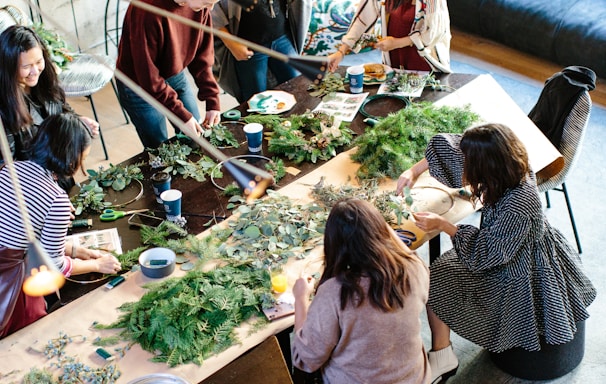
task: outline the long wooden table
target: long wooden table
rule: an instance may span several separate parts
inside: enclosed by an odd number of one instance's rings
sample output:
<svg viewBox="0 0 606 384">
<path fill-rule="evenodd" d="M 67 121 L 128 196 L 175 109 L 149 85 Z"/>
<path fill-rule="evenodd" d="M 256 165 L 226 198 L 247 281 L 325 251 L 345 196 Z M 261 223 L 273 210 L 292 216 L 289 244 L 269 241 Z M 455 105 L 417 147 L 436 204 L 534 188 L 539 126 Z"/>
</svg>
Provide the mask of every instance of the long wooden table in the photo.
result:
<svg viewBox="0 0 606 384">
<path fill-rule="evenodd" d="M 143 285 L 152 280 L 137 272 L 127 279 L 125 283 L 109 291 L 99 288 L 73 300 L 69 305 L 64 306 L 33 324 L 5 338 L 0 341 L 0 372 L 5 373 L 15 370 L 22 370 L 15 380 L 27 372 L 31 367 L 45 365 L 45 358 L 29 349 L 40 347 L 61 332 L 71 335 L 85 335 L 90 341 L 96 337 L 115 333 L 115 331 L 97 331 L 89 329 L 93 322 L 110 323 L 119 316 L 118 305 L 138 300 L 145 292 Z M 512 127 L 528 147 L 533 168 L 537 170 L 548 169 L 562 157 L 545 138 L 536 134 L 537 129 L 527 117 L 492 78 L 486 75 L 479 76 L 451 74 L 441 81 L 457 88 L 453 93 L 431 92 L 423 98 L 445 105 L 459 105 L 468 104 L 486 120 L 502 122 Z M 237 330 L 242 343 L 206 360 L 202 366 L 191 364 L 170 368 L 164 364 L 149 362 L 152 355 L 136 345 L 117 363 L 123 374 L 119 382 L 123 383 L 151 373 L 171 373 L 184 378 L 192 383 L 198 383 L 211 375 L 266 339 L 292 326 L 294 317 L 288 316 L 271 322 L 266 328 L 251 333 L 247 323 Z M 309 189 L 323 177 L 334 185 L 350 183 L 358 167 L 349 157 L 351 149 L 340 154 L 332 160 L 315 165 L 305 164 L 299 167 L 303 172 L 296 177 L 291 175 L 279 192 L 293 200 L 304 202 L 309 200 Z M 184 190 L 183 211 L 188 212 L 228 215 L 225 210 L 226 199 L 219 194 L 209 182 L 192 186 L 191 181 L 173 177 L 173 187 Z M 302 77 L 279 87 L 294 94 L 298 102 L 290 113 L 301 113 L 314 107 L 320 102 L 308 96 L 307 89 L 308 81 Z M 321 268 L 322 260 L 321 249 L 316 249 L 306 260 L 290 261 L 285 269 L 291 285 L 302 270 Z M 127 226 L 126 219 L 104 225 L 95 218 L 94 229 L 117 226 L 122 237 L 124 250 L 131 249 L 139 245 L 138 231 Z M 69 355 L 78 355 L 83 363 L 94 366 L 105 363 L 95 354 L 95 347 L 87 342 L 71 344 L 68 349 Z M 452 222 L 457 222 L 473 212 L 475 208 L 453 190 L 454 206 L 444 215 Z M 145 181 L 143 198 L 127 207 L 130 209 L 160 207 L 156 205 L 149 181 Z M 203 225 L 208 218 L 188 217 L 188 226 L 193 233 L 205 234 Z M 403 227 L 416 233 L 419 239 L 412 246 L 416 248 L 437 234 L 424 234 L 408 221 Z M 417 185 L 436 185 L 437 181 L 424 174 Z M 352 124 L 352 129 L 358 131 L 364 128 L 359 115 Z M 380 185 L 384 190 L 395 189 L 395 181 L 390 181 Z M 134 157 L 131 162 L 142 161 L 144 154 Z M 172 276 L 178 276 L 185 273 L 177 269 Z M 144 172 L 148 177 L 152 170 L 144 168 Z"/>
</svg>

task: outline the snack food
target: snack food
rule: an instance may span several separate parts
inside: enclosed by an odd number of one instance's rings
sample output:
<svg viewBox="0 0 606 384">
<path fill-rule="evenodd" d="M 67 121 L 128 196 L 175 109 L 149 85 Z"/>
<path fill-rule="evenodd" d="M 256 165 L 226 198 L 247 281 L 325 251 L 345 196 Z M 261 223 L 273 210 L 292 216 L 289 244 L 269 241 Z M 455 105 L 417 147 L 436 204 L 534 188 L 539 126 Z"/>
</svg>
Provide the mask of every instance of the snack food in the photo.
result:
<svg viewBox="0 0 606 384">
<path fill-rule="evenodd" d="M 364 69 L 365 73 L 364 74 L 365 80 L 383 81 L 386 80 L 386 74 L 384 65 L 380 64 L 364 64 Z"/>
</svg>

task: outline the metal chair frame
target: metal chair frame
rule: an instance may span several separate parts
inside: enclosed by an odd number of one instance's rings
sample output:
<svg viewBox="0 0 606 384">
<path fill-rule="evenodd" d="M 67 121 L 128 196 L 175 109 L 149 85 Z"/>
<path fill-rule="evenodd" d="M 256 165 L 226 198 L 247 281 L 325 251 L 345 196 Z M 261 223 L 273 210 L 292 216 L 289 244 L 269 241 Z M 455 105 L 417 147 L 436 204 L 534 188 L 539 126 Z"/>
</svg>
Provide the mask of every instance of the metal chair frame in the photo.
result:
<svg viewBox="0 0 606 384">
<path fill-rule="evenodd" d="M 584 91 L 579 98 L 566 119 L 563 131 L 562 140 L 558 148 L 564 157 L 565 161 L 565 166 L 558 174 L 548 179 L 541 179 L 537 180 L 537 184 L 539 191 L 545 193 L 547 209 L 551 207 L 551 204 L 548 192 L 552 190 L 563 192 L 576 243 L 579 254 L 582 254 L 582 247 L 573 212 L 568 191 L 565 182 L 568 174 L 576 163 L 580 153 L 587 125 L 589 120 L 592 102 L 588 92 Z"/>
</svg>

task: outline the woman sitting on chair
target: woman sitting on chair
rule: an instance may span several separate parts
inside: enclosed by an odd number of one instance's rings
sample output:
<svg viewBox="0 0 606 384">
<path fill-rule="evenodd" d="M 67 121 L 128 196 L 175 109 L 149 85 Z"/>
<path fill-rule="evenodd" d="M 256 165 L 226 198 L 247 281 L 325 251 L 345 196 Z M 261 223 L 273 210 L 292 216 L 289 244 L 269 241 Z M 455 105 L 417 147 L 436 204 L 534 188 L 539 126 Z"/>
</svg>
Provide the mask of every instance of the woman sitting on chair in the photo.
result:
<svg viewBox="0 0 606 384">
<path fill-rule="evenodd" d="M 405 186 L 412 187 L 420 175 L 428 169 L 431 175 L 449 187 L 460 188 L 465 185 L 470 186 L 473 198 L 483 204 L 482 219 L 479 227 L 463 224 L 455 225 L 438 215 L 427 212 L 413 213 L 416 225 L 425 232 L 443 231 L 451 237 L 453 248 L 440 256 L 430 266 L 430 290 L 427 310 L 432 336 L 432 349 L 429 353 L 433 381 L 453 375 L 459 365 L 450 342 L 450 330 L 492 352 L 498 353 L 516 347 L 532 351 L 539 351 L 541 336 L 549 345 L 563 344 L 573 339 L 577 323 L 590 317 L 586 308 L 595 299 L 596 291 L 583 271 L 579 256 L 559 231 L 550 225 L 543 212 L 534 175 L 530 168 L 526 149 L 510 128 L 499 124 L 487 124 L 467 129 L 462 135 L 440 134 L 432 138 L 426 149 L 426 157 L 399 177 L 396 193 L 401 193 Z"/>
<path fill-rule="evenodd" d="M 72 248 L 68 251 L 71 256 L 66 256 L 66 234 L 70 220 L 71 206 L 67 193 L 56 183 L 59 179 L 74 175 L 77 170 L 83 170 L 83 162 L 89 153 L 92 135 L 89 129 L 77 115 L 69 113 L 53 115 L 44 120 L 31 144 L 28 161 L 18 161 L 14 163 L 33 230 L 41 245 L 60 271 L 66 276 L 95 272 L 110 274 L 117 273 L 121 268 L 121 264 L 113 255 L 94 250 L 82 248 Z M 24 264 L 27 258 L 25 254 L 29 242 L 18 206 L 16 195 L 7 166 L 0 169 L 0 206 L 4 207 L 0 220 L 0 338 L 5 336 L 29 324 L 46 314 L 45 301 L 43 297 L 32 297 L 25 294 L 21 288 L 24 275 Z"/>
</svg>

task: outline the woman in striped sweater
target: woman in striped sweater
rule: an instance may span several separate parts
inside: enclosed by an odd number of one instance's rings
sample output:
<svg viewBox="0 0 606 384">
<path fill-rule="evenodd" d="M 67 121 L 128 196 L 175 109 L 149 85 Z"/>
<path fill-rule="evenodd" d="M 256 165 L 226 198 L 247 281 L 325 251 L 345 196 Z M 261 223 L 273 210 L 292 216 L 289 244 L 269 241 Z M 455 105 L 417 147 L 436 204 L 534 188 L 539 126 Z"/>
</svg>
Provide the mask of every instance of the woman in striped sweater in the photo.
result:
<svg viewBox="0 0 606 384">
<path fill-rule="evenodd" d="M 597 295 L 595 289 L 583 271 L 579 256 L 559 231 L 550 225 L 543 212 L 534 174 L 530 168 L 525 147 L 510 129 L 500 124 L 487 124 L 467 129 L 462 135 L 442 134 L 435 136 L 428 145 L 425 158 L 399 177 L 396 193 L 401 193 L 404 187 L 412 187 L 420 174 L 428 169 L 431 175 L 449 187 L 469 186 L 474 200 L 483 203 L 482 218 L 479 228 L 465 224 L 454 225 L 438 215 L 430 213 L 414 213 L 417 226 L 425 232 L 437 231 L 446 232 L 451 238 L 454 247 L 434 261 L 430 268 L 430 291 L 427 309 L 432 336 L 432 350 L 428 354 L 434 380 L 455 373 L 458 363 L 450 342 L 450 330 L 492 352 L 502 352 L 517 346 L 533 352 L 540 350 L 540 336 L 549 344 L 562 344 L 572 340 L 576 331 L 576 324 L 588 318 L 587 308 Z"/>
<path fill-rule="evenodd" d="M 34 232 L 40 243 L 60 271 L 66 276 L 92 272 L 115 273 L 121 269 L 120 263 L 113 255 L 87 249 L 68 247 L 67 252 L 71 256 L 66 256 L 66 236 L 72 208 L 68 195 L 57 183 L 61 179 L 73 176 L 78 169 L 84 172 L 83 163 L 89 152 L 92 135 L 91 131 L 79 117 L 70 112 L 51 116 L 44 120 L 32 142 L 28 161 L 16 161 L 14 165 Z M 4 211 L 0 218 L 0 338 L 15 331 L 47 314 L 43 297 L 32 297 L 25 295 L 21 289 L 23 281 L 25 254 L 28 244 L 28 240 L 10 177 L 8 167 L 0 169 L 0 205 Z"/>
</svg>

